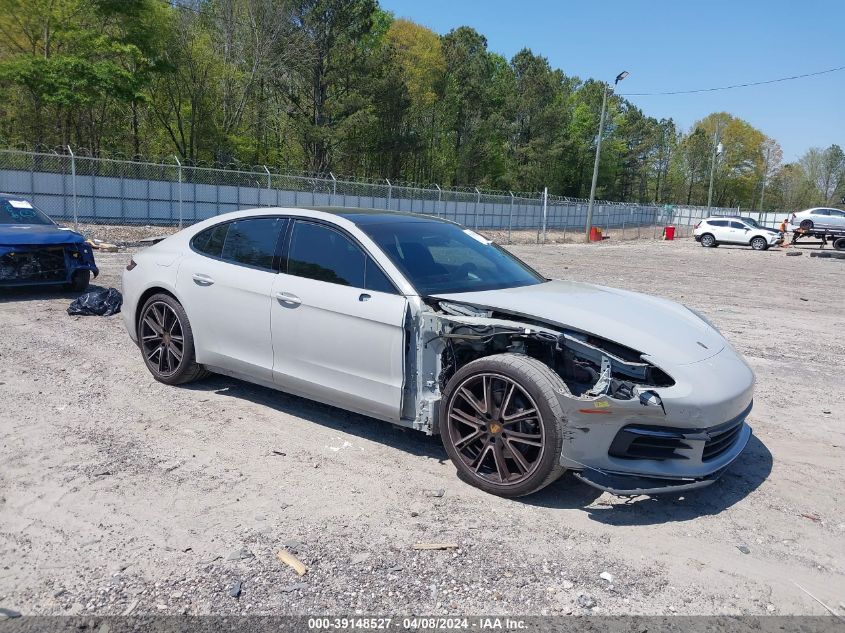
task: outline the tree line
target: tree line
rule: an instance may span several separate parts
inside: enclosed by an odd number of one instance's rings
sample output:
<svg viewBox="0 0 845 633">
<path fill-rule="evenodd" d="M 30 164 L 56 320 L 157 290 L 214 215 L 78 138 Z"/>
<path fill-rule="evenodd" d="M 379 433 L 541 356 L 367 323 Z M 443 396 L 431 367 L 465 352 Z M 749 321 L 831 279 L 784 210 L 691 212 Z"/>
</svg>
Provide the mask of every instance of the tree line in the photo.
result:
<svg viewBox="0 0 845 633">
<path fill-rule="evenodd" d="M 396 181 L 476 186 L 499 190 L 537 191 L 547 186 L 552 194 L 584 198 L 589 193 L 604 83 L 567 74 L 526 47 L 509 60 L 489 49 L 485 37 L 470 27 L 459 27 L 442 36 L 412 21 L 394 18 L 373 0 L 0 0 L 0 136 L 8 144 L 87 147 L 93 155 L 177 155 L 183 163 L 234 162 Z M 683 131 L 673 120 L 652 118 L 622 96 L 610 95 L 599 173 L 597 197 L 616 201 L 706 204 L 713 174 L 712 201 L 715 206 L 779 209 L 836 203 L 845 193 L 845 156 L 838 146 L 810 149 L 799 161 L 784 164 L 779 143 L 748 123 L 725 112 L 713 113 Z"/>
</svg>

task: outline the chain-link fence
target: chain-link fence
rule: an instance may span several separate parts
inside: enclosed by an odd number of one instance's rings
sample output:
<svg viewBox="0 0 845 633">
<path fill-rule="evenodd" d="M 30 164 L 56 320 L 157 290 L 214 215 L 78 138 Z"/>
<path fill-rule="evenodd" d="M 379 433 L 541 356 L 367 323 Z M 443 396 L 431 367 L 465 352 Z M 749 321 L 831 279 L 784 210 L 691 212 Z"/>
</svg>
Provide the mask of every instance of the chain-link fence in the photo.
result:
<svg viewBox="0 0 845 633">
<path fill-rule="evenodd" d="M 276 172 L 264 166 L 254 169 L 189 166 L 178 162 L 160 163 L 74 155 L 70 149 L 65 153 L 10 150 L 0 150 L 0 191 L 25 196 L 56 220 L 70 223 L 167 226 L 184 226 L 222 213 L 256 207 L 324 207 L 329 206 L 383 209 L 442 217 L 493 235 L 498 242 L 561 241 L 581 239 L 586 228 L 588 201 L 533 193 L 495 192 L 471 188 L 448 188 L 338 178 L 333 175 L 308 175 Z M 617 239 L 658 238 L 666 225 L 674 225 L 678 236 L 690 235 L 697 221 L 712 214 L 737 215 L 740 210 L 699 207 L 619 203 L 595 201 L 592 224 Z M 779 222 L 780 215 L 746 213 L 770 227 Z"/>
</svg>

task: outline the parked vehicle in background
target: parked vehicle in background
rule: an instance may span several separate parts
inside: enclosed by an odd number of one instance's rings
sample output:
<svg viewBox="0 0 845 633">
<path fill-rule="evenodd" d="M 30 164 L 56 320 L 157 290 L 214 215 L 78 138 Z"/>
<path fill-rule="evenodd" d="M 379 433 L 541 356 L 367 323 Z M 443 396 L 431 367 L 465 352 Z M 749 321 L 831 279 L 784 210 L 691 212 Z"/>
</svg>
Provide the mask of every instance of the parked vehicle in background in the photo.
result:
<svg viewBox="0 0 845 633">
<path fill-rule="evenodd" d="M 694 239 L 705 247 L 715 247 L 721 244 L 747 245 L 756 250 L 765 250 L 772 246 L 780 244 L 783 240 L 783 233 L 779 230 L 761 226 L 754 219 L 738 216 L 710 216 L 694 226 Z"/>
<path fill-rule="evenodd" d="M 837 209 L 824 207 L 818 207 L 792 213 L 789 217 L 789 224 L 793 227 L 797 227 L 805 231 L 813 229 L 845 229 L 845 211 Z"/>
<path fill-rule="evenodd" d="M 95 277 L 98 273 L 91 247 L 82 235 L 67 228 L 58 226 L 54 221 L 27 200 L 14 195 L 0 194 L 0 287 L 39 285 L 65 285 L 72 290 L 81 291 L 88 287 L 92 272 Z"/>
<path fill-rule="evenodd" d="M 683 305 L 655 297 L 583 283 L 548 280 L 484 237 L 453 222 L 417 214 L 347 209 L 270 208 L 229 213 L 196 224 L 135 255 L 123 274 L 124 322 L 154 379 L 172 385 L 189 382 L 211 371 L 271 387 L 439 436 L 462 479 L 491 493 L 514 497 L 540 490 L 569 469 L 586 484 L 621 494 L 640 494 L 701 487 L 713 482 L 740 454 L 752 433 L 745 420 L 752 406 L 754 375 L 740 355 L 706 319 Z"/>
</svg>

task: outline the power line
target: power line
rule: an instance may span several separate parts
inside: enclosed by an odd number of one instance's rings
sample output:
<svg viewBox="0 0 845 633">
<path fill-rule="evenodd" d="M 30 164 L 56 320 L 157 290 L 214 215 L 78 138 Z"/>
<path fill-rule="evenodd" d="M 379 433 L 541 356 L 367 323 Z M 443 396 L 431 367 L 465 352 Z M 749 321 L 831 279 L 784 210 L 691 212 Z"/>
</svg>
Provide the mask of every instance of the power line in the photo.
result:
<svg viewBox="0 0 845 633">
<path fill-rule="evenodd" d="M 776 83 L 831 73 L 839 71 L 845 70 L 845 66 L 838 67 L 821 71 L 796 75 L 763 81 L 745 83 L 719 87 L 677 91 L 659 92 L 631 93 L 622 93 L 618 96 L 650 96 L 673 95 L 687 94 L 718 91 Z"/>
</svg>

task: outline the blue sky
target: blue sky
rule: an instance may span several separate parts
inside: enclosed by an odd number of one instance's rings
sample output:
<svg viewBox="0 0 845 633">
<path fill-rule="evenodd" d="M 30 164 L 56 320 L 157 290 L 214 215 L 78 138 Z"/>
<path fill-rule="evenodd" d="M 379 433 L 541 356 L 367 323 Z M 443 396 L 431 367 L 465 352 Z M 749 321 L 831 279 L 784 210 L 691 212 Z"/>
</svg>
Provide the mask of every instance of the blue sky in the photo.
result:
<svg viewBox="0 0 845 633">
<path fill-rule="evenodd" d="M 379 0 L 384 9 L 424 25 L 441 34 L 461 25 L 471 26 L 487 37 L 489 49 L 509 58 L 525 46 L 548 58 L 551 65 L 573 76 L 611 80 L 623 69 L 631 73 L 619 86 L 618 93 L 653 92 L 703 88 L 758 81 L 845 66 L 845 0 L 707 0 L 577 0 Z M 725 111 L 744 119 L 782 144 L 785 162 L 798 158 L 808 148 L 836 143 L 845 148 L 845 70 L 821 76 L 768 85 L 701 94 L 670 96 L 633 96 L 628 98 L 650 116 L 674 118 L 683 130 L 710 112 Z"/>
</svg>

